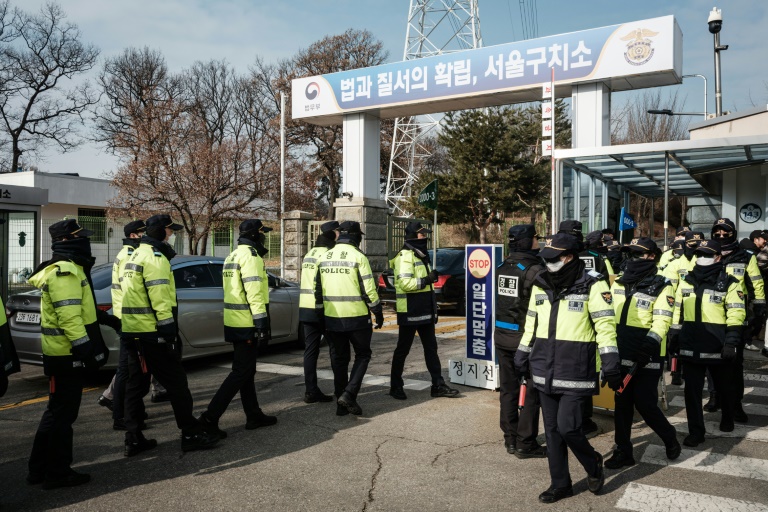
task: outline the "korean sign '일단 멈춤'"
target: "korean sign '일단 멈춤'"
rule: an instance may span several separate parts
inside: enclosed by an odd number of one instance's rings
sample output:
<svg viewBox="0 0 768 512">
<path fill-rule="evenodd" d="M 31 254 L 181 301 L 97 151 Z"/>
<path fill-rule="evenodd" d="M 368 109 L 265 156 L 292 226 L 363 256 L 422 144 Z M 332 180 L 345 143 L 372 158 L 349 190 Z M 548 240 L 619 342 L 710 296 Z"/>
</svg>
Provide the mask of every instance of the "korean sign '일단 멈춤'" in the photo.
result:
<svg viewBox="0 0 768 512">
<path fill-rule="evenodd" d="M 673 16 L 657 18 L 440 55 L 323 75 L 300 78 L 292 81 L 292 117 L 322 124 L 339 123 L 343 114 L 369 111 L 381 118 L 474 107 L 470 101 L 459 107 L 445 108 L 455 99 L 482 98 L 486 105 L 541 100 L 541 83 L 550 82 L 551 70 L 555 70 L 560 97 L 571 94 L 569 84 L 603 81 L 611 90 L 617 91 L 680 83 L 682 72 L 682 34 Z"/>
</svg>

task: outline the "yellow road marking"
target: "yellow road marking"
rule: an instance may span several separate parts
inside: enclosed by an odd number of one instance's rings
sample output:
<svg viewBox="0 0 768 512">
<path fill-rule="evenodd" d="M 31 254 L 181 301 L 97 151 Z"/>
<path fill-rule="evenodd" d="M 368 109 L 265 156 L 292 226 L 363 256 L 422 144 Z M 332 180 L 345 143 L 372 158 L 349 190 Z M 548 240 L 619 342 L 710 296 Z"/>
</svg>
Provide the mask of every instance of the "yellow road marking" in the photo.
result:
<svg viewBox="0 0 768 512">
<path fill-rule="evenodd" d="M 11 404 L 0 406 L 0 411 L 2 411 L 43 402 L 48 401 L 49 397 L 47 395 L 45 396 L 27 400 Z M 95 387 L 90 388 L 84 388 L 82 393 L 84 393 L 100 389 Z"/>
</svg>

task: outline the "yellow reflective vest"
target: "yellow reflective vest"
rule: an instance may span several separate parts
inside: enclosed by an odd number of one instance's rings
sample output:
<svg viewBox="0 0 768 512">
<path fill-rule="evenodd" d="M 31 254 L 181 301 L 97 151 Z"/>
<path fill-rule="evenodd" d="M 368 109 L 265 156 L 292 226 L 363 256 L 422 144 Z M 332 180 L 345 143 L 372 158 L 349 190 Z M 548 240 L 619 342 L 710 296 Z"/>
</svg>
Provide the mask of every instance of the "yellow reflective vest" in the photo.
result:
<svg viewBox="0 0 768 512">
<path fill-rule="evenodd" d="M 741 283 L 743 283 L 744 289 L 747 293 L 748 303 L 759 304 L 766 304 L 766 298 L 763 278 L 757 263 L 756 257 L 750 252 L 738 247 L 733 253 L 723 256 L 722 260 L 727 273 L 735 278 Z"/>
<path fill-rule="evenodd" d="M 572 286 L 556 295 L 548 283 L 546 273 L 538 275 L 533 287 L 523 336 L 515 357 L 516 365 L 528 358 L 533 384 L 538 390 L 551 394 L 593 395 L 598 393 L 598 372 L 602 364 L 606 373 L 619 373 L 619 355 L 616 338 L 616 329 L 612 295 L 604 277 L 592 271 L 585 271 Z"/>
<path fill-rule="evenodd" d="M 418 258 L 413 250 L 404 248 L 390 261 L 390 265 L 393 269 L 395 281 L 397 321 L 398 325 L 417 325 L 434 323 L 437 312 L 433 285 L 428 281 L 427 276 L 431 270 L 427 258 L 422 259 Z"/>
<path fill-rule="evenodd" d="M 132 255 L 135 249 L 133 246 L 125 245 L 123 247 L 114 260 L 112 270 L 112 280 L 111 289 L 112 307 L 113 315 L 118 318 L 121 318 L 122 296 L 122 291 L 120 283 L 120 278 L 126 264 Z"/>
<path fill-rule="evenodd" d="M 742 284 L 734 277 L 722 272 L 716 280 L 711 282 L 699 283 L 694 274 L 690 271 L 677 287 L 674 313 L 670 336 L 679 336 L 680 359 L 704 362 L 708 364 L 722 362 L 721 354 L 727 331 L 740 329 L 746 317 L 745 302 L 745 295 Z"/>
<path fill-rule="evenodd" d="M 225 340 L 231 342 L 245 341 L 252 339 L 254 329 L 269 329 L 268 307 L 269 299 L 269 284 L 264 261 L 253 246 L 242 243 L 225 260 L 223 270 Z"/>
<path fill-rule="evenodd" d="M 659 350 L 644 368 L 648 370 L 661 370 L 666 350 L 667 334 L 671 324 L 674 307 L 674 289 L 670 281 L 661 274 L 661 272 L 631 284 L 625 284 L 620 276 L 614 282 L 611 288 L 616 319 L 617 342 L 622 366 L 631 367 L 635 362 L 640 345 L 649 337 L 659 343 Z"/>
<path fill-rule="evenodd" d="M 326 330 L 346 332 L 368 328 L 372 326 L 370 311 L 381 307 L 370 265 L 366 256 L 354 245 L 339 240 L 334 247 L 326 252 L 319 263 L 316 285 L 316 293 L 320 293 L 324 307 L 325 325 Z"/>
<path fill-rule="evenodd" d="M 94 338 L 102 339 L 98 325 L 94 299 L 87 277 L 82 267 L 71 261 L 57 261 L 48 265 L 30 277 L 29 282 L 42 291 L 41 302 L 41 342 L 45 375 L 54 375 L 68 372 L 84 367 L 84 360 L 94 352 Z"/>
<path fill-rule="evenodd" d="M 302 262 L 301 278 L 300 283 L 299 316 L 300 322 L 313 323 L 319 323 L 323 321 L 323 305 L 321 300 L 316 300 L 315 289 L 319 260 L 328 252 L 329 248 L 322 246 L 315 246 L 306 254 Z"/>
<path fill-rule="evenodd" d="M 121 310 L 122 330 L 124 334 L 147 340 L 164 342 L 175 338 L 177 330 L 175 320 L 177 304 L 174 276 L 168 258 L 152 245 L 165 242 L 145 241 L 149 238 L 145 236 L 124 267 L 120 283 L 123 296 Z"/>
<path fill-rule="evenodd" d="M 674 289 L 676 290 L 682 278 L 686 276 L 694 268 L 697 258 L 695 255 L 689 260 L 684 254 L 678 258 L 672 260 L 663 270 L 663 274 L 671 283 Z"/>
</svg>

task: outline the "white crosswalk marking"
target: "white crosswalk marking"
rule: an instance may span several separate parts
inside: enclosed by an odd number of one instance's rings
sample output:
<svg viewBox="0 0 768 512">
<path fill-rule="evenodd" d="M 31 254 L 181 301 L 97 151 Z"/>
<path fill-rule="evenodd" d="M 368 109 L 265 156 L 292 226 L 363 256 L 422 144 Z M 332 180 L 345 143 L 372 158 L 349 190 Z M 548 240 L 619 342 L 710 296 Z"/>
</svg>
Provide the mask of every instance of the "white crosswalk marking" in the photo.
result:
<svg viewBox="0 0 768 512">
<path fill-rule="evenodd" d="M 745 373 L 744 375 L 744 379 L 747 380 L 751 381 L 768 382 L 768 374 L 763 374 Z"/>
<path fill-rule="evenodd" d="M 270 373 L 285 375 L 303 376 L 303 367 L 257 362 L 257 372 Z M 363 380 L 363 385 L 389 387 L 390 383 L 389 377 L 366 374 Z M 414 390 L 423 390 L 431 387 L 431 382 L 413 379 L 404 379 L 404 388 Z M 333 380 L 333 372 L 330 370 L 317 370 L 318 379 Z M 230 368 L 232 365 L 218 365 L 222 368 Z"/>
<path fill-rule="evenodd" d="M 745 411 L 748 415 L 752 414 L 762 416 L 768 416 L 768 406 L 763 404 L 743 403 L 743 407 Z M 685 401 L 683 396 L 677 396 L 670 401 L 670 405 L 673 406 L 685 408 Z"/>
<path fill-rule="evenodd" d="M 752 502 L 696 493 L 641 484 L 633 482 L 629 484 L 616 506 L 620 509 L 641 512 L 720 512 L 724 511 L 735 512 L 768 512 L 768 505 Z"/>
<path fill-rule="evenodd" d="M 759 442 L 768 443 L 768 427 L 758 427 L 747 425 L 736 424 L 732 432 L 721 432 L 719 429 L 719 421 L 705 421 L 705 428 L 710 437 L 721 437 L 746 439 Z M 688 432 L 688 424 L 685 417 L 673 416 L 667 418 L 672 425 L 678 428 L 678 431 L 683 431 Z M 683 410 L 683 415 L 686 413 Z"/>
<path fill-rule="evenodd" d="M 666 458 L 665 448 L 657 445 L 648 445 L 641 459 L 643 463 L 693 470 L 737 477 L 768 481 L 768 460 L 728 455 L 706 451 L 683 449 L 680 456 L 677 460 L 671 461 Z"/>
</svg>

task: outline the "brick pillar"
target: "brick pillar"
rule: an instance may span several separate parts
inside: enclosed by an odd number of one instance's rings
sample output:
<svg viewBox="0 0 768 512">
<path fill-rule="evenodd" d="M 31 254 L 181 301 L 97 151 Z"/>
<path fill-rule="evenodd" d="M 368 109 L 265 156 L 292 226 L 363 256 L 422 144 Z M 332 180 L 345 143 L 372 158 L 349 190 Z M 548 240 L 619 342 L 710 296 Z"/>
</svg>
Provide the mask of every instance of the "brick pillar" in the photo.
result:
<svg viewBox="0 0 768 512">
<path fill-rule="evenodd" d="M 284 278 L 289 281 L 300 282 L 300 273 L 303 256 L 307 252 L 308 238 L 308 226 L 310 221 L 315 218 L 312 214 L 304 211 L 295 210 L 284 213 L 285 233 L 285 240 L 284 244 L 285 256 L 285 274 Z"/>
<path fill-rule="evenodd" d="M 347 221 L 355 221 L 361 223 L 361 229 L 365 234 L 360 248 L 366 255 L 374 272 L 381 272 L 387 268 L 387 223 L 388 207 L 385 201 L 377 199 L 361 198 L 339 198 L 334 203 L 336 215 L 335 219 L 340 222 Z"/>
</svg>

